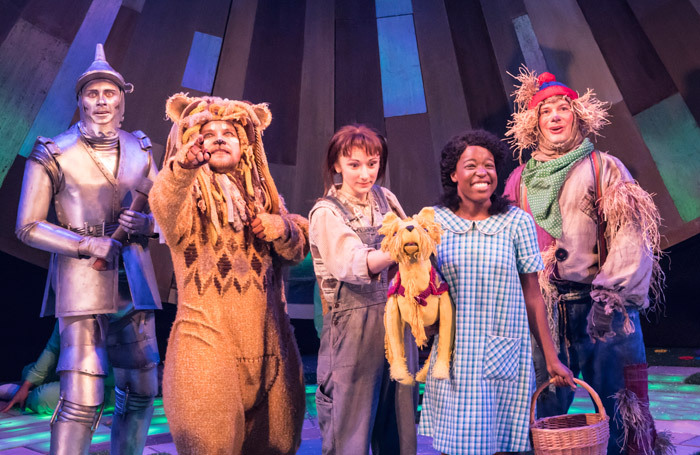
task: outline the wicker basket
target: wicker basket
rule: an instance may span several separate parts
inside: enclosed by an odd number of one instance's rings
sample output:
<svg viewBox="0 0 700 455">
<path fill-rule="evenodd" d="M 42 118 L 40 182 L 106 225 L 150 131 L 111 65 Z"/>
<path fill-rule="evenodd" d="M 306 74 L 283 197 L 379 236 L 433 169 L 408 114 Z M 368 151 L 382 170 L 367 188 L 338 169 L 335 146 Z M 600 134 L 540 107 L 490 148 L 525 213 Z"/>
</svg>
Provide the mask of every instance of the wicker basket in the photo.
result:
<svg viewBox="0 0 700 455">
<path fill-rule="evenodd" d="M 609 435 L 609 419 L 597 393 L 584 381 L 573 379 L 576 383 L 586 389 L 591 396 L 599 411 L 598 413 L 575 414 L 562 415 L 535 420 L 535 403 L 539 395 L 549 383 L 542 384 L 533 394 L 531 402 L 530 421 L 532 441 L 535 455 L 606 455 Z"/>
</svg>

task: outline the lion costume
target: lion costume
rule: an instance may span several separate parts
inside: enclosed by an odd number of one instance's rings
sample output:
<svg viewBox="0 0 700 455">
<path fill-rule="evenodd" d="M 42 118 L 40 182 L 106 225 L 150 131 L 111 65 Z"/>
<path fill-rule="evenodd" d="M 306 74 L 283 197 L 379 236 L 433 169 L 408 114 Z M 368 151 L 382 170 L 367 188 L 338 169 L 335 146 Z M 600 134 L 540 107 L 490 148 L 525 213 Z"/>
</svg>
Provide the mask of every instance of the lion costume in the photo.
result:
<svg viewBox="0 0 700 455">
<path fill-rule="evenodd" d="M 270 124 L 271 114 L 265 103 L 258 105 L 212 97 L 193 98 L 177 93 L 167 101 L 166 113 L 174 123 L 168 142 L 166 161 L 150 195 L 152 211 L 170 248 L 178 287 L 178 309 L 169 340 L 163 383 L 164 406 L 178 454 L 293 454 L 300 446 L 305 398 L 301 360 L 283 300 L 282 265 L 301 261 L 308 252 L 308 223 L 303 217 L 288 214 L 270 176 L 260 134 Z M 202 125 L 213 120 L 227 120 L 236 127 L 242 155 L 236 170 L 229 174 L 214 174 L 207 164 L 195 169 L 185 169 L 180 164 L 184 155 L 197 138 Z M 266 231 L 276 229 L 284 234 L 270 242 L 255 237 L 248 222 L 255 217 L 266 220 Z"/>
</svg>

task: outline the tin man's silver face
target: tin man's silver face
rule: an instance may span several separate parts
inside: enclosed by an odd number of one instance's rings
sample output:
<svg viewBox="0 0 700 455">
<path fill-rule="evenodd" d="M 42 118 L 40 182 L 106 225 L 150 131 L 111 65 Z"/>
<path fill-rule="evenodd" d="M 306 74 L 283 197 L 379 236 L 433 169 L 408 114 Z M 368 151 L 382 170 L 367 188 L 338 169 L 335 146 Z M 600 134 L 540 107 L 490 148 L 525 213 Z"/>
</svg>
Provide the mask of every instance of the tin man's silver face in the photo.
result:
<svg viewBox="0 0 700 455">
<path fill-rule="evenodd" d="M 124 101 L 123 94 L 117 85 L 106 79 L 98 79 L 88 83 L 81 91 L 79 99 L 80 117 L 85 128 L 91 136 L 98 137 L 108 137 L 116 135 L 123 119 L 124 105 Z"/>
</svg>

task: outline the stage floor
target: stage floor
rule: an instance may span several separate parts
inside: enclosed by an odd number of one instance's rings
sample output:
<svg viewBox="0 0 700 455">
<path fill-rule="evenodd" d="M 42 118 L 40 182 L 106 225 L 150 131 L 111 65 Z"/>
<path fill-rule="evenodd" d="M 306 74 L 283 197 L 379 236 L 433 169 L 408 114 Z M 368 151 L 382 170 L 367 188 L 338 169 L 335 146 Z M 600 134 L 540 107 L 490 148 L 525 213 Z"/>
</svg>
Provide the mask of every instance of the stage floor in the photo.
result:
<svg viewBox="0 0 700 455">
<path fill-rule="evenodd" d="M 657 429 L 671 431 L 676 445 L 676 455 L 700 455 L 700 385 L 684 384 L 683 380 L 692 374 L 700 372 L 700 367 L 671 367 L 653 366 L 649 369 L 651 410 L 656 420 Z M 0 414 L 0 455 L 32 455 L 48 453 L 50 436 L 48 424 L 51 416 L 23 413 L 15 409 L 9 414 Z M 158 398 L 144 454 L 177 454 L 169 432 L 167 421 L 163 411 L 162 400 Z M 307 385 L 307 409 L 299 455 L 315 455 L 321 453 L 321 443 L 316 416 L 314 398 L 315 385 Z M 111 414 L 106 414 L 100 426 L 94 435 L 90 453 L 104 455 L 109 454 L 109 427 L 111 423 Z M 592 412 L 592 405 L 585 390 L 579 388 L 571 413 Z M 419 436 L 419 454 L 438 454 L 432 448 L 430 438 Z"/>
</svg>

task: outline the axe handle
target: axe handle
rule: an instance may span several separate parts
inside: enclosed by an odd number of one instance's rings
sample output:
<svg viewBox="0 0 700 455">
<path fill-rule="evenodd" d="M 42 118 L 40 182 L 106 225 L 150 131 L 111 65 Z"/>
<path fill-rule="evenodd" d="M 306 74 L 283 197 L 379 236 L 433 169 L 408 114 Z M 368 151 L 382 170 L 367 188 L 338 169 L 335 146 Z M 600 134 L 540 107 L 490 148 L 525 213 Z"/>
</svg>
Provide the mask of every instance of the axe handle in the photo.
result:
<svg viewBox="0 0 700 455">
<path fill-rule="evenodd" d="M 148 195 L 136 190 L 136 196 L 132 201 L 129 210 L 139 212 L 143 210 L 148 201 Z M 128 234 L 120 224 L 111 237 L 111 238 L 122 243 L 127 239 Z M 108 262 L 102 258 L 98 258 L 92 265 L 92 269 L 99 271 L 106 271 L 108 267 Z"/>
</svg>

